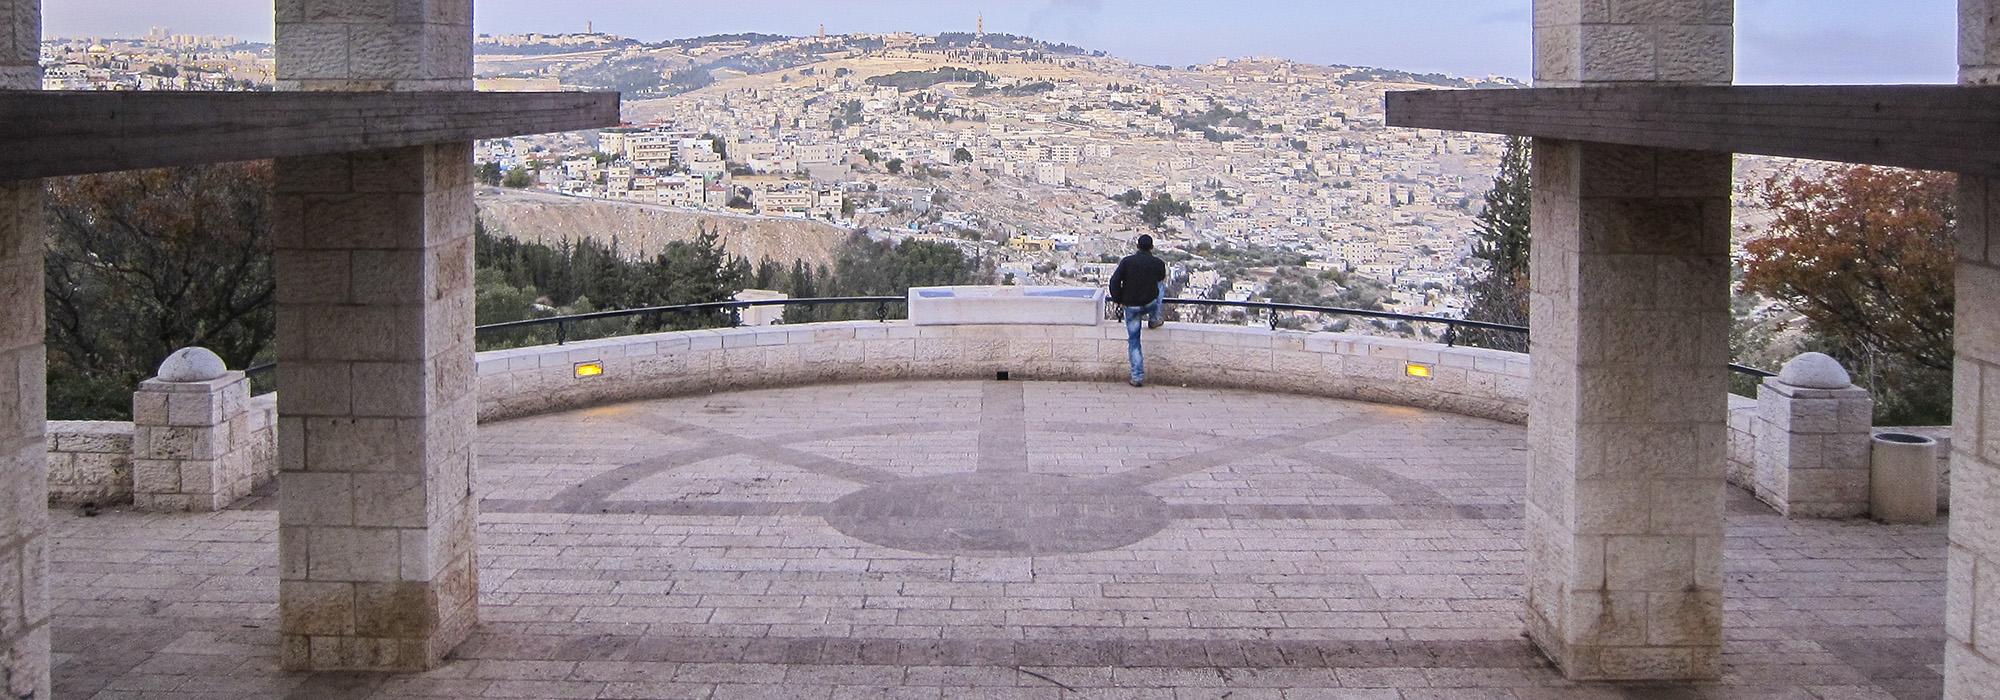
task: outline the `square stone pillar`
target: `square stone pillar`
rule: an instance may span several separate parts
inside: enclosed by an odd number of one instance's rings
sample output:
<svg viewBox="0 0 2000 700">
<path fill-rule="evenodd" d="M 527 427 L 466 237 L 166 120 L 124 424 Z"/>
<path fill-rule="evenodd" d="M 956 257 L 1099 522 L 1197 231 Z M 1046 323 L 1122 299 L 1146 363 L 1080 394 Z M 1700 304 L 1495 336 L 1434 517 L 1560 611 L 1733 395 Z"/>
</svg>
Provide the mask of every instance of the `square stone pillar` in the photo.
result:
<svg viewBox="0 0 2000 700">
<path fill-rule="evenodd" d="M 1959 194 L 1953 425 L 1946 617 L 1945 698 L 1966 699 L 2000 697 L 2000 595 L 2000 226 L 2000 181 L 1961 174 Z M 1961 83 L 1970 86 L 2000 86 L 2000 0 L 1960 0 L 1960 47 Z"/>
<path fill-rule="evenodd" d="M 1722 637 L 1721 560 L 1728 377 L 1731 156 L 1537 139 L 1533 156 L 1532 377 L 1526 540 L 1530 637 L 1574 680 L 1680 680 L 1718 677 Z M 1647 2 L 1535 1 L 1537 86 L 1554 87 L 1632 84 L 1727 84 L 1733 76 L 1731 0 L 1656 0 Z"/>
<path fill-rule="evenodd" d="M 1758 498 L 1788 517 L 1840 518 L 1865 516 L 1871 512 L 1871 442 L 1874 401 L 1866 390 L 1850 384 L 1840 389 L 1800 387 L 1769 377 L 1759 387 L 1755 455 L 1755 491 Z"/>
<path fill-rule="evenodd" d="M 0 316 L 0 697 L 44 700 L 50 697 L 50 642 L 48 584 L 45 429 L 45 367 L 42 262 L 43 213 L 41 181 L 0 182 L 0 290 L 10 301 Z M 36 0 L 0 0 L 0 89 L 39 90 L 40 3 Z"/>
<path fill-rule="evenodd" d="M 151 511 L 220 511 L 251 492 L 255 485 L 250 456 L 248 404 L 249 383 L 242 372 L 228 372 L 214 380 L 178 382 L 156 378 L 145 381 L 134 394 L 133 491 L 135 508 Z"/>
<path fill-rule="evenodd" d="M 477 624 L 477 571 L 473 543 L 478 501 L 470 477 L 476 413 L 473 350 L 473 225 L 471 143 L 278 160 L 274 243 L 277 278 L 281 492 L 280 537 L 282 664 L 293 670 L 416 670 L 436 666 Z M 471 89 L 471 0 L 279 0 L 276 12 L 280 87 L 315 90 L 396 90 Z"/>
</svg>

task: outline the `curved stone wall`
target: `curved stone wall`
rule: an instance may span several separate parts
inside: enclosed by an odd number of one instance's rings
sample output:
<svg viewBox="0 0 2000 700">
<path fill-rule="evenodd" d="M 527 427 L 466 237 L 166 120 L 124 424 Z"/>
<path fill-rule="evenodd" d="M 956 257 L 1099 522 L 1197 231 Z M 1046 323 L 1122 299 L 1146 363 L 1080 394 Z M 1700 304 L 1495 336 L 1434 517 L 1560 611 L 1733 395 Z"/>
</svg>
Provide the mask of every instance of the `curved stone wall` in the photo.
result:
<svg viewBox="0 0 2000 700">
<path fill-rule="evenodd" d="M 991 379 L 1001 370 L 1020 380 L 1122 381 L 1128 370 L 1123 326 L 912 326 L 905 322 L 865 321 L 665 333 L 479 353 L 480 421 L 490 421 L 608 403 L 693 394 L 812 383 L 909 379 Z M 1145 335 L 1149 383 L 1296 393 L 1372 401 L 1523 423 L 1527 412 L 1529 362 L 1525 355 L 1377 337 L 1174 322 Z M 1405 374 L 1409 362 L 1430 366 L 1433 376 L 1419 379 Z M 576 364 L 601 363 L 602 375 L 578 378 Z"/>
</svg>

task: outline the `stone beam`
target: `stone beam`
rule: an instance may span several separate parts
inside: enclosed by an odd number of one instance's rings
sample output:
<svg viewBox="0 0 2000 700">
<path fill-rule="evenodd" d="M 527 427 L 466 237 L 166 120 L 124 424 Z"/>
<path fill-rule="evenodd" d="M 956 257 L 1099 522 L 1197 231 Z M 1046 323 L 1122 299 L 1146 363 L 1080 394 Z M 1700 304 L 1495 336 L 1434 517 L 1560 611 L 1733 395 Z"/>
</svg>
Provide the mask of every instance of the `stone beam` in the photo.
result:
<svg viewBox="0 0 2000 700">
<path fill-rule="evenodd" d="M 41 182 L 0 182 L 0 291 L 11 300 L 0 317 L 0 697 L 41 700 L 51 698 L 51 650 L 48 590 L 48 538 L 44 384 L 45 374 L 42 237 L 44 232 Z M 40 0 L 0 0 L 0 89 L 32 90 L 39 87 Z"/>
<path fill-rule="evenodd" d="M 1968 700 L 2000 696 L 2000 609 L 2000 222 L 2000 180 L 1967 174 L 1960 177 L 1958 202 L 1954 398 L 1946 611 L 1945 698 Z M 2000 0 L 1960 0 L 1961 82 L 1967 85 L 2000 85 Z"/>
<path fill-rule="evenodd" d="M 1715 678 L 1721 673 L 1722 607 L 1721 569 L 1728 375 L 1731 155 L 1543 138 L 1533 144 L 1532 357 L 1526 523 L 1529 637 L 1573 680 L 1686 680 Z M 1647 82 L 1716 83 L 1730 80 L 1731 1 L 1661 0 L 1610 3 L 1579 0 L 1536 0 L 1537 85 L 1577 86 Z"/>
<path fill-rule="evenodd" d="M 2000 176 L 2000 91 L 1952 86 L 1622 86 L 1507 90 L 1393 92 L 1387 95 L 1387 123 L 1392 126 L 1490 133 L 1672 149 L 1803 158 Z"/>
<path fill-rule="evenodd" d="M 274 230 L 278 356 L 284 389 L 279 395 L 281 662 L 287 669 L 407 671 L 435 667 L 478 623 L 475 535 L 478 499 L 472 475 L 476 403 L 474 370 L 472 143 L 465 141 L 277 160 Z M 472 82 L 471 0 L 277 0 L 279 86 L 295 90 L 463 91 Z"/>
<path fill-rule="evenodd" d="M 211 93 L 169 92 L 15 92 L 0 92 L 0 153 L 0 181 L 283 157 L 320 155 L 616 126 L 621 122 L 617 93 L 339 92 Z"/>
</svg>

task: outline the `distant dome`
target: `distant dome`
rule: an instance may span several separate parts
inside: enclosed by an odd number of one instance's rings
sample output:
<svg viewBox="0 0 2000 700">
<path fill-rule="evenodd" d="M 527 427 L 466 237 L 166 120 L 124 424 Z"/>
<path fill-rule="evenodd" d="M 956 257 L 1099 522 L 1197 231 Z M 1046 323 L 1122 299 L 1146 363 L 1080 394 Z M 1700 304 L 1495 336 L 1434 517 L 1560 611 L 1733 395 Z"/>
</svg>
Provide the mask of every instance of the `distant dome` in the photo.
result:
<svg viewBox="0 0 2000 700">
<path fill-rule="evenodd" d="M 109 48 L 103 45 L 93 45 L 88 50 L 89 53 L 96 54 L 106 54 L 110 53 Z"/>
</svg>

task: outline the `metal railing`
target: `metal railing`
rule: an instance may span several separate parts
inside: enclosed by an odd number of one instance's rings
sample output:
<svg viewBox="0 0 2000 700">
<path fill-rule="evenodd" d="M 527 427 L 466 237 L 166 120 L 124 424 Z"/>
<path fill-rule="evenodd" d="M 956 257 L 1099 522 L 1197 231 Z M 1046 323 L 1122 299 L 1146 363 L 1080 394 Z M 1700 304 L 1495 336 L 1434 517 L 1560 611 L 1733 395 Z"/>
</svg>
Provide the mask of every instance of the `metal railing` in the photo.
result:
<svg viewBox="0 0 2000 700">
<path fill-rule="evenodd" d="M 673 314 L 727 311 L 731 327 L 742 325 L 742 310 L 759 307 L 814 307 L 845 304 L 875 304 L 875 321 L 889 321 L 888 305 L 908 302 L 905 296 L 854 296 L 847 297 L 807 298 L 714 302 L 604 311 L 489 324 L 476 327 L 475 334 L 553 326 L 556 331 L 556 345 L 567 344 L 572 324 L 601 320 L 650 316 L 657 319 Z M 1268 312 L 1270 329 L 1278 330 L 1281 312 L 1298 312 L 1414 323 L 1432 323 L 1446 326 L 1442 341 L 1448 346 L 1457 347 L 1460 328 L 1529 335 L 1529 327 L 1472 320 L 1362 309 L 1269 302 L 1169 298 L 1163 300 L 1166 305 L 1261 310 Z M 1736 373 L 1759 379 L 1778 375 L 1764 370 L 1731 363 L 1728 367 Z M 273 362 L 254 366 L 244 371 L 254 379 L 274 371 L 278 365 Z"/>
<path fill-rule="evenodd" d="M 1445 331 L 1441 339 L 1448 347 L 1457 347 L 1459 339 L 1459 332 L 1461 328 L 1520 334 L 1524 337 L 1530 335 L 1530 327 L 1446 317 L 1418 315 L 1384 311 L 1268 302 L 1175 298 L 1164 299 L 1166 305 L 1206 307 L 1224 307 L 1263 310 L 1268 313 L 1268 326 L 1276 331 L 1280 324 L 1279 312 L 1302 312 L 1417 323 L 1432 323 L 1444 325 Z M 1730 364 L 1729 369 L 1733 372 L 1758 379 L 1778 376 L 1774 373 L 1740 364 Z"/>
<path fill-rule="evenodd" d="M 907 298 L 899 296 L 855 296 L 843 297 L 734 301 L 661 306 L 622 310 L 604 311 L 490 324 L 476 327 L 475 333 L 554 326 L 556 330 L 556 344 L 561 345 L 568 343 L 568 333 L 570 324 L 598 320 L 649 316 L 659 319 L 671 314 L 684 314 L 708 311 L 729 311 L 731 326 L 740 326 L 742 322 L 742 311 L 749 308 L 775 306 L 787 307 L 796 306 L 813 307 L 842 304 L 876 304 L 876 321 L 888 321 L 888 305 L 892 303 L 907 303 Z"/>
</svg>

